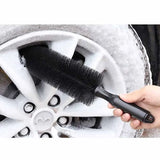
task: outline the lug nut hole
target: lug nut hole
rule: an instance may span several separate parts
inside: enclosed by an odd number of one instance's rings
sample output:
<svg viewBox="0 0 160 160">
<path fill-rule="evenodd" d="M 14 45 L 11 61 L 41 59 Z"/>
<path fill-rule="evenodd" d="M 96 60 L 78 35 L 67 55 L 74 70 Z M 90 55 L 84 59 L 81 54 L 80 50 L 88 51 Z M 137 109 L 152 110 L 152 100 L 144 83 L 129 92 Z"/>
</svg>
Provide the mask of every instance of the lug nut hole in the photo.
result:
<svg viewBox="0 0 160 160">
<path fill-rule="evenodd" d="M 50 133 L 46 132 L 44 133 L 39 137 L 42 138 L 52 138 L 52 135 Z"/>
<path fill-rule="evenodd" d="M 60 104 L 60 97 L 58 95 L 54 95 L 49 102 L 48 105 L 52 107 L 55 107 Z"/>
<path fill-rule="evenodd" d="M 19 132 L 18 133 L 19 138 L 20 137 L 24 137 L 30 134 L 30 129 L 27 127 L 23 129 Z"/>
<path fill-rule="evenodd" d="M 35 105 L 33 103 L 29 102 L 27 102 L 24 106 L 23 108 L 25 113 L 30 113 L 35 109 Z"/>
<path fill-rule="evenodd" d="M 69 118 L 67 117 L 59 117 L 57 121 L 57 123 L 61 126 L 67 125 L 69 122 Z"/>
</svg>

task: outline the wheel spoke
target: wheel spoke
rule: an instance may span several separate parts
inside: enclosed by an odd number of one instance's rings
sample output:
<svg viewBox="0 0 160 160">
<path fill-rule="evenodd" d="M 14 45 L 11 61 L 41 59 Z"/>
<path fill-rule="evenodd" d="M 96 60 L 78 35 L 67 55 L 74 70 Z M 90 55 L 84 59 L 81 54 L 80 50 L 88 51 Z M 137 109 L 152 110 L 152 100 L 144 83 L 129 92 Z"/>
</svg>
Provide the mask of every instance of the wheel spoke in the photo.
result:
<svg viewBox="0 0 160 160">
<path fill-rule="evenodd" d="M 15 100 L 10 99 L 0 95 L 0 114 L 5 116 L 9 118 L 20 120 L 21 120 L 25 119 L 26 115 L 24 113 L 22 109 Z"/>
<path fill-rule="evenodd" d="M 24 96 L 31 101 L 35 103 L 36 102 L 38 101 L 38 93 L 37 93 L 35 85 L 33 80 L 31 76 L 26 67 L 23 66 L 20 61 L 19 56 L 18 50 L 14 49 L 16 50 L 12 50 L 6 51 L 0 54 L 0 65 L 3 70 L 4 70 L 9 77 L 14 83 Z"/>
<path fill-rule="evenodd" d="M 40 136 L 35 128 L 31 123 L 29 126 L 31 132 L 29 137 L 36 138 L 40 138 Z"/>
<path fill-rule="evenodd" d="M 55 127 L 52 127 L 51 129 L 51 133 L 53 138 L 59 138 L 58 133 Z"/>
<path fill-rule="evenodd" d="M 74 101 L 74 98 L 73 98 L 62 92 L 58 90 L 57 90 L 56 94 L 60 97 L 60 104 L 58 106 L 58 112 L 56 113 L 61 113 L 64 109 L 64 108 L 70 104 L 70 103 Z"/>
<path fill-rule="evenodd" d="M 26 124 L 22 121 L 14 120 L 7 118 L 5 119 L 4 120 L 0 122 L 0 137 L 5 138 L 10 138 L 17 134 L 19 131 L 25 127 L 26 127 Z"/>
<path fill-rule="evenodd" d="M 52 50 L 57 51 L 57 52 L 66 56 L 70 58 L 72 58 L 72 57 L 74 53 L 78 43 L 78 39 L 76 38 L 74 38 L 70 37 L 72 38 L 67 38 L 62 40 L 54 41 L 56 42 L 51 42 L 50 45 L 49 45 Z"/>
<path fill-rule="evenodd" d="M 57 89 L 46 83 L 45 82 L 41 82 L 40 86 L 38 87 L 38 91 L 41 99 L 43 103 L 44 104 L 48 104 L 48 103 L 54 94 L 56 93 Z"/>
<path fill-rule="evenodd" d="M 89 67 L 100 72 L 102 72 L 105 68 L 106 64 L 105 66 L 106 61 L 105 63 L 104 59 L 104 55 L 98 52 L 95 52 L 95 53 L 88 55 L 85 59 L 85 63 L 84 64 Z"/>
<path fill-rule="evenodd" d="M 69 127 L 60 127 L 58 128 L 58 132 L 69 137 L 78 138 L 89 138 L 102 137 L 106 137 L 106 131 L 101 129 L 97 129 L 85 128 L 80 128 L 71 126 Z M 109 135 L 113 135 L 114 138 L 115 133 L 114 135 L 114 131 L 110 130 L 107 130 L 107 131 Z"/>
<path fill-rule="evenodd" d="M 68 106 L 60 113 L 58 113 L 62 116 L 80 117 L 100 117 L 113 116 L 113 111 L 111 109 L 107 108 L 107 102 L 105 100 L 97 98 L 98 99 L 95 99 L 94 103 L 89 106 L 87 106 L 81 103 L 75 103 Z"/>
</svg>

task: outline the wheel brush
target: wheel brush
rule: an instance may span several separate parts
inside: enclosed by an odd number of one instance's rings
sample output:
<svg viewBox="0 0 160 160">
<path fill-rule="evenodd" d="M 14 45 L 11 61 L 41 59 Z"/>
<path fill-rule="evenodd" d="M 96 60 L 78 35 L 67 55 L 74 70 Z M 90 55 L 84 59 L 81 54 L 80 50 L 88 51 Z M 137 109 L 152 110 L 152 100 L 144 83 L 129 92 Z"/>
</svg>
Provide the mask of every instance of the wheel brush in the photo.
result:
<svg viewBox="0 0 160 160">
<path fill-rule="evenodd" d="M 46 82 L 72 97 L 73 97 L 78 101 L 83 103 L 89 105 L 94 101 L 95 97 L 99 97 L 106 100 L 114 106 L 133 116 L 141 121 L 146 123 L 150 123 L 154 122 L 154 117 L 150 113 L 150 112 L 132 103 L 127 103 L 121 100 L 119 96 L 108 92 L 104 89 L 102 85 L 103 75 L 96 71 L 72 59 L 70 59 L 46 47 L 42 46 L 32 46 L 20 50 L 20 54 L 24 57 L 25 61 L 25 65 L 28 69 L 32 75 Z"/>
</svg>

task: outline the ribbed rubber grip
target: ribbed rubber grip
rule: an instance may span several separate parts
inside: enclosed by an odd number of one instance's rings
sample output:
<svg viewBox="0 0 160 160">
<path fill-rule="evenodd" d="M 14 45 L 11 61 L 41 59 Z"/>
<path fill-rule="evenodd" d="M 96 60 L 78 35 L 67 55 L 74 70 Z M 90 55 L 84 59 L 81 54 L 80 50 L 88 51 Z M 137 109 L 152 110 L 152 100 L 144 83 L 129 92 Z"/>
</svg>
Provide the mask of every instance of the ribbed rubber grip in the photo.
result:
<svg viewBox="0 0 160 160">
<path fill-rule="evenodd" d="M 143 122 L 148 123 L 152 123 L 154 122 L 154 118 L 149 111 L 146 110 L 140 107 L 133 103 L 127 103 L 125 102 L 117 95 L 112 94 L 106 91 L 101 87 L 98 87 L 95 92 L 95 95 L 102 98 L 106 100 L 110 103 L 115 107 L 120 109 L 124 111 L 123 112 L 129 113 L 132 116 L 138 119 Z"/>
</svg>

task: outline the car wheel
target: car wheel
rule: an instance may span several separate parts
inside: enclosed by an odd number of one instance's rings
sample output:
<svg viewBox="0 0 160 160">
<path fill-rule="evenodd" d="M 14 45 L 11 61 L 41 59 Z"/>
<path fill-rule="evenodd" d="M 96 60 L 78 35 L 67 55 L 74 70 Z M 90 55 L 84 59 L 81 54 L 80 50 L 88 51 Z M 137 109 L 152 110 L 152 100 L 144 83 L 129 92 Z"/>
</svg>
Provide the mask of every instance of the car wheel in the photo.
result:
<svg viewBox="0 0 160 160">
<path fill-rule="evenodd" d="M 23 48 L 33 45 L 43 45 L 74 59 L 104 74 L 104 79 L 103 84 L 106 89 L 114 93 L 118 94 L 132 91 L 151 83 L 151 75 L 149 61 L 145 50 L 138 36 L 132 27 L 127 25 L 42 25 L 4 25 L 0 27 L 1 31 L 0 36 L 0 71 L 1 76 L 0 83 L 1 92 L 0 101 L 0 112 L 1 116 L 0 127 L 0 137 L 42 137 L 40 138 L 51 137 L 55 138 L 58 137 L 140 137 L 144 130 L 136 130 L 131 129 L 128 123 L 124 123 L 118 118 L 113 116 L 112 110 L 107 108 L 107 102 L 101 99 L 96 99 L 92 105 L 88 107 L 78 102 L 73 98 L 59 91 L 55 88 L 32 76 L 22 62 L 23 58 L 19 54 Z"/>
</svg>

